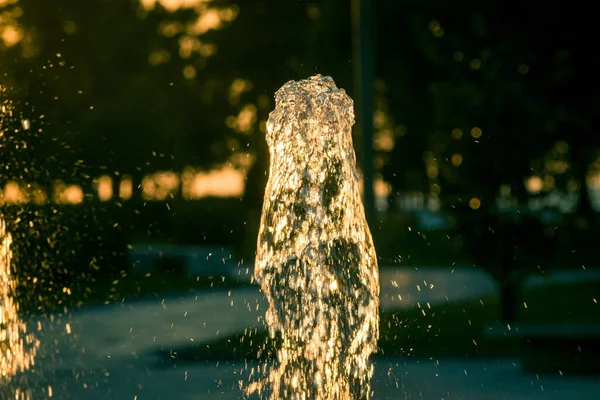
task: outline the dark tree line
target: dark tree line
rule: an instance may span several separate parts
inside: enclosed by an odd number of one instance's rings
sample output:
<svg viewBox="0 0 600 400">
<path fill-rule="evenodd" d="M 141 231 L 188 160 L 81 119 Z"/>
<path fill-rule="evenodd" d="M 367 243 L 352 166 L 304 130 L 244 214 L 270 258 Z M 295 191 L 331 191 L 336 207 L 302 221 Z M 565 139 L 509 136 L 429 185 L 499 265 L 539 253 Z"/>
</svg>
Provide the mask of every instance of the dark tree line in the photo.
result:
<svg viewBox="0 0 600 400">
<path fill-rule="evenodd" d="M 145 173 L 160 169 L 180 170 L 187 165 L 209 168 L 226 162 L 235 152 L 250 152 L 256 160 L 248 172 L 244 200 L 248 221 L 258 221 L 269 159 L 264 139 L 264 123 L 273 107 L 273 94 L 287 80 L 304 78 L 315 73 L 329 75 L 352 95 L 352 46 L 350 2 L 225 1 L 210 2 L 212 8 L 237 10 L 235 19 L 196 38 L 204 44 L 217 46 L 214 56 L 180 55 L 185 28 L 199 16 L 192 8 L 172 12 L 159 7 L 145 12 L 138 1 L 100 0 L 47 2 L 20 0 L 15 6 L 23 9 L 18 21 L 24 34 L 20 44 L 0 50 L 1 83 L 8 89 L 2 94 L 13 102 L 19 116 L 9 121 L 29 148 L 14 154 L 5 146 L 0 151 L 7 167 L 0 184 L 9 179 L 37 180 L 48 186 L 54 178 L 86 185 L 98 174 L 131 175 L 137 183 Z M 539 5 L 513 2 L 435 1 L 418 2 L 385 0 L 374 3 L 375 71 L 378 96 L 385 100 L 387 117 L 394 133 L 394 146 L 377 154 L 381 159 L 379 173 L 392 187 L 392 194 L 418 192 L 439 196 L 446 211 L 456 215 L 458 230 L 475 262 L 488 268 L 505 289 L 507 319 L 514 318 L 515 291 L 526 265 L 543 268 L 547 246 L 573 247 L 573 238 L 591 238 L 590 233 L 559 237 L 520 208 L 514 216 L 501 214 L 494 203 L 503 184 L 521 206 L 535 194 L 527 192 L 524 181 L 533 174 L 545 175 L 544 166 L 558 143 L 567 143 L 561 156 L 567 168 L 553 177 L 556 188 L 566 192 L 570 181 L 579 184 L 578 218 L 566 218 L 565 224 L 592 229 L 595 215 L 584 183 L 591 163 L 596 160 L 600 143 L 596 113 L 599 103 L 595 54 L 587 44 L 594 39 L 594 14 L 561 0 Z M 227 126 L 226 120 L 249 106 L 255 111 L 249 128 L 241 133 Z M 242 80 L 248 84 L 232 101 L 232 83 Z M 163 28 L 168 22 L 180 27 L 166 36 Z M 24 133 L 20 118 L 29 119 L 32 129 Z M 477 207 L 468 204 L 472 198 L 479 200 Z"/>
</svg>

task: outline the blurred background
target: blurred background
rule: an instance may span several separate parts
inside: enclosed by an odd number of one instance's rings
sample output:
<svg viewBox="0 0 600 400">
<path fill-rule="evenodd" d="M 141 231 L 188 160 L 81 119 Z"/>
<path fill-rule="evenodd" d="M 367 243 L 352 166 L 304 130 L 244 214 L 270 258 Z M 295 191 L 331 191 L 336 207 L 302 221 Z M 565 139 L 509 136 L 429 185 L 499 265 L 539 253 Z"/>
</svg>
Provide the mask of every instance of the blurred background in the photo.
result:
<svg viewBox="0 0 600 400">
<path fill-rule="evenodd" d="M 261 296 L 250 280 L 269 161 L 264 134 L 275 91 L 289 80 L 304 79 L 315 74 L 328 75 L 355 100 L 357 119 L 354 138 L 365 201 L 381 269 L 382 326 L 375 386 L 376 398 L 562 399 L 567 394 L 585 400 L 598 391 L 600 327 L 600 266 L 598 211 L 600 204 L 600 137 L 598 127 L 597 19 L 594 13 L 568 1 L 552 1 L 540 4 L 512 1 L 378 0 L 271 0 L 0 0 L 0 215 L 12 237 L 15 300 L 24 321 L 48 321 L 64 344 L 50 334 L 38 357 L 44 361 L 21 384 L 34 398 L 155 398 L 160 389 L 143 397 L 142 377 L 102 364 L 85 364 L 81 349 L 125 348 L 121 365 L 134 365 L 137 370 L 140 354 L 152 354 L 163 369 L 179 357 L 189 370 L 201 364 L 203 386 L 174 398 L 210 398 L 212 385 L 236 398 L 234 372 L 216 368 L 214 361 L 257 359 L 251 340 L 244 341 L 252 320 L 263 341 Z M 139 322 L 148 337 L 161 324 L 174 328 L 164 298 L 178 299 L 179 306 L 222 296 L 198 306 L 196 320 L 179 321 L 178 339 L 136 346 L 130 330 Z M 207 332 L 201 346 L 180 340 L 200 328 Z M 65 353 L 81 361 L 76 367 L 61 364 Z M 84 385 L 76 368 L 89 371 Z M 397 368 L 390 379 L 386 362 Z M 540 384 L 540 373 L 553 377 Z M 57 378 L 57 364 L 67 372 Z"/>
</svg>

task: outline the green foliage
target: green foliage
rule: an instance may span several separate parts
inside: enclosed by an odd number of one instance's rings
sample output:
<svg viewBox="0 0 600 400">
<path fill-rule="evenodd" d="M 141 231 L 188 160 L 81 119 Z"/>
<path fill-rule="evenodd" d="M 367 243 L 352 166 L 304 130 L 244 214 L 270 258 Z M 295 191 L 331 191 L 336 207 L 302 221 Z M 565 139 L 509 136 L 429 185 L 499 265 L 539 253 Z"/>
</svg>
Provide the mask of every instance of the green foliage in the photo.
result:
<svg viewBox="0 0 600 400">
<path fill-rule="evenodd" d="M 160 10 L 141 16 L 139 1 L 113 1 L 93 0 L 85 2 L 64 1 L 59 8 L 55 3 L 39 4 L 35 1 L 21 0 L 18 5 L 24 10 L 19 23 L 29 39 L 2 53 L 3 81 L 9 88 L 8 98 L 15 96 L 20 109 L 28 104 L 34 129 L 42 128 L 40 118 L 53 121 L 41 133 L 60 144 L 56 157 L 63 160 L 72 176 L 74 161 L 82 160 L 83 168 L 79 168 L 77 180 L 85 180 L 85 176 L 116 172 L 137 176 L 144 172 L 166 168 L 177 169 L 189 164 L 206 167 L 225 162 L 230 152 L 216 151 L 212 143 L 223 143 L 231 134 L 224 124 L 226 110 L 211 108 L 218 101 L 203 104 L 202 96 L 212 79 L 207 74 L 193 80 L 184 78 L 182 71 L 185 61 L 177 55 L 179 50 L 178 37 L 166 37 L 160 33 L 159 26 L 168 13 Z M 151 54 L 159 51 L 171 54 L 169 62 L 154 65 L 150 62 Z M 181 13 L 176 16 L 183 22 L 190 18 L 189 13 Z M 74 29 L 65 31 L 66 24 L 72 25 Z M 226 98 L 225 90 L 219 96 Z"/>
<path fill-rule="evenodd" d="M 143 204 L 125 204 L 123 213 L 128 215 L 131 235 L 129 240 L 146 243 L 169 243 L 183 245 L 219 245 L 224 246 L 237 245 L 240 241 L 245 224 L 243 204 L 237 198 L 206 198 L 201 200 L 191 201 L 177 200 L 166 202 L 147 202 Z"/>
<path fill-rule="evenodd" d="M 457 195 L 482 198 L 485 209 L 492 207 L 500 184 L 510 184 L 514 196 L 520 201 L 527 200 L 523 181 L 531 172 L 530 166 L 545 156 L 557 140 L 565 140 L 571 148 L 567 174 L 583 183 L 582 170 L 587 170 L 600 143 L 592 129 L 597 119 L 589 107 L 597 101 L 577 97 L 575 86 L 585 86 L 587 79 L 595 79 L 586 58 L 587 51 L 581 38 L 590 32 L 579 12 L 575 15 L 567 4 L 557 3 L 542 12 L 535 6 L 515 7 L 497 2 L 472 3 L 467 9 L 454 3 L 424 3 L 421 7 L 409 6 L 396 2 L 382 2 L 379 7 L 378 22 L 381 38 L 401 38 L 405 40 L 381 39 L 379 74 L 387 84 L 390 107 L 394 120 L 406 126 L 406 134 L 396 139 L 396 145 L 391 153 L 391 162 L 383 168 L 382 173 L 398 192 L 416 190 L 413 168 L 421 169 L 421 185 L 440 183 L 443 198 Z M 427 178 L 420 157 L 427 151 L 436 161 L 439 172 Z M 462 156 L 458 165 L 451 161 L 454 154 Z M 480 133 L 471 135 L 473 127 L 480 128 Z M 461 135 L 451 134 L 456 129 L 460 129 Z"/>
<path fill-rule="evenodd" d="M 135 233 L 135 239 L 170 241 L 178 243 L 235 243 L 245 258 L 252 259 L 268 164 L 268 153 L 264 141 L 264 124 L 273 105 L 272 95 L 286 80 L 303 78 L 316 72 L 330 75 L 352 94 L 352 37 L 350 7 L 341 7 L 333 2 L 307 3 L 293 1 L 213 2 L 218 6 L 236 5 L 239 15 L 224 29 L 207 31 L 201 42 L 216 45 L 215 56 L 179 55 L 184 28 L 167 35 L 161 33 L 167 22 L 187 26 L 198 16 L 192 9 L 169 12 L 161 7 L 143 12 L 138 1 L 66 0 L 59 3 L 19 0 L 23 14 L 18 20 L 26 38 L 17 46 L 1 49 L 2 82 L 9 88 L 5 96 L 14 100 L 16 112 L 8 127 L 20 138 L 0 150 L 6 165 L 0 184 L 9 179 L 38 180 L 49 189 L 53 179 L 86 184 L 98 174 L 130 174 L 137 184 L 144 173 L 160 169 L 179 169 L 188 163 L 206 168 L 226 162 L 234 152 L 251 152 L 257 160 L 250 169 L 243 203 L 208 207 L 170 203 L 171 210 L 163 204 L 132 205 L 122 223 Z M 595 132 L 598 95 L 578 96 L 575 88 L 586 88 L 595 75 L 585 40 L 589 19 L 560 2 L 544 8 L 497 2 L 402 2 L 387 0 L 375 4 L 375 63 L 379 97 L 384 99 L 395 135 L 395 146 L 384 154 L 381 173 L 392 186 L 392 193 L 439 190 L 445 208 L 459 207 L 455 199 L 480 198 L 481 207 L 476 214 L 458 213 L 459 225 L 475 224 L 465 236 L 470 256 L 489 266 L 508 257 L 493 249 L 484 252 L 478 232 L 503 231 L 489 240 L 529 228 L 520 222 L 495 221 L 494 201 L 500 184 L 508 184 L 519 202 L 529 199 L 522 182 L 529 174 L 543 170 L 547 156 L 557 141 L 565 141 L 569 150 L 560 155 L 569 168 L 555 183 L 563 189 L 573 177 L 581 184 L 599 145 Z M 383 263 L 398 262 L 398 255 L 418 263 L 460 261 L 462 242 L 449 232 L 429 233 L 410 231 L 403 221 L 386 222 L 375 229 L 374 235 Z M 255 106 L 256 114 L 244 132 L 234 132 L 224 121 L 249 105 Z M 231 86 L 238 78 L 249 84 L 238 96 L 231 96 Z M 33 129 L 27 133 L 18 129 L 22 116 L 30 119 Z M 530 243 L 532 259 L 545 252 L 538 244 Z M 158 51 L 169 61 L 152 63 L 149 58 Z M 197 75 L 184 78 L 182 70 L 192 66 Z M 562 238 L 562 247 L 574 245 Z"/>
<path fill-rule="evenodd" d="M 452 230 L 421 231 L 417 226 L 415 218 L 400 214 L 392 214 L 375 224 L 372 234 L 378 257 L 380 267 L 386 267 L 396 265 L 416 266 L 466 264 L 471 263 L 463 250 L 462 239 Z"/>
</svg>

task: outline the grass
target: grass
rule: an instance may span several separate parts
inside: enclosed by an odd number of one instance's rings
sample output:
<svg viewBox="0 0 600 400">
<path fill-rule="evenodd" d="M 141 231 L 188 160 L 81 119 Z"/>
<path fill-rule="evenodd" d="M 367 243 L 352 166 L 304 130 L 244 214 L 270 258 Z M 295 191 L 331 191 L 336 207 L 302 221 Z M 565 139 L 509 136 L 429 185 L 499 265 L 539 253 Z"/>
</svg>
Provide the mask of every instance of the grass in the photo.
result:
<svg viewBox="0 0 600 400">
<path fill-rule="evenodd" d="M 72 287 L 52 292 L 44 291 L 44 295 L 31 296 L 27 293 L 38 292 L 43 292 L 27 286 L 20 289 L 19 301 L 21 310 L 28 312 L 53 312 L 79 308 L 84 308 L 121 302 L 125 300 L 131 300 L 149 298 L 163 298 L 170 295 L 192 294 L 203 290 L 224 289 L 246 286 L 233 279 L 218 276 L 212 277 L 200 277 L 181 274 L 163 274 L 157 273 L 135 274 L 127 274 L 123 273 L 119 276 L 99 278 L 100 279 L 80 279 Z"/>
<path fill-rule="evenodd" d="M 485 327 L 499 321 L 500 303 L 498 297 L 489 297 L 423 308 L 384 313 L 380 315 L 380 328 L 379 351 L 376 357 L 398 356 L 419 358 L 424 357 L 504 357 L 517 355 L 522 349 L 522 342 L 516 339 L 494 339 L 485 335 Z M 546 323 L 585 324 L 600 323 L 600 305 L 591 299 L 600 300 L 600 285 L 595 282 L 580 284 L 559 285 L 529 290 L 523 294 L 523 305 L 520 310 L 519 323 Z M 208 344 L 195 344 L 185 347 L 160 351 L 164 363 L 182 363 L 206 360 L 241 359 L 256 359 L 272 357 L 279 343 L 270 339 L 265 331 L 254 331 L 250 334 L 242 332 Z"/>
<path fill-rule="evenodd" d="M 396 227 L 392 230 L 384 224 L 383 227 L 375 227 L 372 232 L 374 242 L 381 265 L 394 265 L 400 263 L 406 263 L 420 265 L 450 265 L 454 263 L 463 264 L 473 264 L 464 252 L 461 238 L 454 232 L 450 230 L 424 231 L 408 227 L 400 228 Z"/>
<path fill-rule="evenodd" d="M 494 343 L 484 336 L 484 329 L 486 325 L 499 319 L 499 303 L 497 297 L 453 303 L 427 308 L 420 308 L 381 314 L 380 335 L 379 345 L 381 354 L 388 356 L 396 356 L 400 355 L 414 357 L 451 356 L 496 356 L 510 351 L 514 351 L 515 343 L 503 343 L 510 348 L 499 348 L 500 343 Z"/>
<path fill-rule="evenodd" d="M 184 347 L 168 349 L 164 348 L 158 350 L 160 362 L 163 366 L 176 364 L 178 365 L 206 361 L 240 360 L 238 359 L 251 360 L 261 360 L 272 359 L 276 354 L 276 350 L 279 346 L 279 341 L 271 339 L 266 331 L 262 330 L 254 330 L 246 333 L 242 332 L 208 344 L 204 343 L 193 343 Z"/>
<path fill-rule="evenodd" d="M 538 288 L 530 290 L 524 293 L 523 298 L 523 306 L 520 311 L 520 318 L 526 322 L 531 323 L 578 324 L 600 324 L 600 282 L 596 281 L 590 281 L 577 284 L 554 285 L 549 288 Z"/>
</svg>

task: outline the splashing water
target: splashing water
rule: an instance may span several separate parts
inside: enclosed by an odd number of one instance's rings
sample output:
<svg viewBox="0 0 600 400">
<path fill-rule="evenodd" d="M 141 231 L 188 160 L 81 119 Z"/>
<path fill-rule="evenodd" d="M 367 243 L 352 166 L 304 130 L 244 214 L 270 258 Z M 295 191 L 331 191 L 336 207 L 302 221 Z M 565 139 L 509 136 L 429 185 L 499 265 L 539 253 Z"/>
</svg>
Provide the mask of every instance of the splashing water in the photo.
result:
<svg viewBox="0 0 600 400">
<path fill-rule="evenodd" d="M 27 332 L 26 324 L 21 320 L 18 314 L 18 305 L 14 299 L 16 287 L 16 282 L 11 270 L 11 235 L 7 232 L 4 221 L 0 217 L 0 375 L 0 386 L 2 386 L 2 380 L 10 379 L 11 377 L 32 367 L 39 344 L 32 333 Z"/>
<path fill-rule="evenodd" d="M 367 399 L 371 396 L 370 381 L 373 371 L 368 356 L 376 351 L 378 332 L 379 283 L 376 256 L 360 195 L 351 132 L 354 121 L 353 103 L 343 89 L 338 89 L 331 78 L 317 75 L 306 80 L 286 83 L 276 94 L 276 107 L 269 117 L 266 137 L 270 150 L 270 174 L 265 194 L 255 267 L 255 279 L 260 283 L 269 303 L 266 319 L 271 337 L 280 336 L 282 343 L 275 361 L 269 368 L 265 382 L 254 385 L 250 391 L 256 391 L 270 399 L 314 399 L 318 400 Z"/>
</svg>

